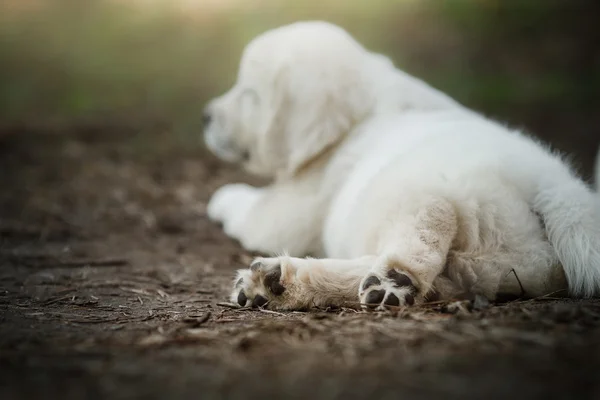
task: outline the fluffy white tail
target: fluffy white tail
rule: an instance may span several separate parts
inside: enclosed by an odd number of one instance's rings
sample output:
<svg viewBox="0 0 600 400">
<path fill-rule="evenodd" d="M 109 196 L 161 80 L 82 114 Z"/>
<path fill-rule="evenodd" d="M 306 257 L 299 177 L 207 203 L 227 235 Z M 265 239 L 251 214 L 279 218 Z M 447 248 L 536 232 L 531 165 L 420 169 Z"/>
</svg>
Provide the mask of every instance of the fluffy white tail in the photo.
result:
<svg viewBox="0 0 600 400">
<path fill-rule="evenodd" d="M 596 162 L 596 190 L 592 191 L 581 181 L 570 177 L 548 176 L 539 186 L 534 201 L 533 207 L 543 218 L 548 236 L 561 262 L 569 284 L 570 294 L 579 297 L 591 297 L 600 294 L 600 152 Z"/>
</svg>

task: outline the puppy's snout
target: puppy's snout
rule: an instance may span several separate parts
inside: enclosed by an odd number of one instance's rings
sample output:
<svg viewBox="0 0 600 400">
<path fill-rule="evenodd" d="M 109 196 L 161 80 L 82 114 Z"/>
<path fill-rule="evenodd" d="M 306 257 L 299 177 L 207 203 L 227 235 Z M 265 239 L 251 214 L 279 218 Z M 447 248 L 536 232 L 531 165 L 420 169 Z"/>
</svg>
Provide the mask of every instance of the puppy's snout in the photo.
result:
<svg viewBox="0 0 600 400">
<path fill-rule="evenodd" d="M 204 108 L 202 116 L 202 120 L 204 127 L 207 127 L 211 122 L 213 117 L 212 116 L 212 112 L 208 106 Z"/>
</svg>

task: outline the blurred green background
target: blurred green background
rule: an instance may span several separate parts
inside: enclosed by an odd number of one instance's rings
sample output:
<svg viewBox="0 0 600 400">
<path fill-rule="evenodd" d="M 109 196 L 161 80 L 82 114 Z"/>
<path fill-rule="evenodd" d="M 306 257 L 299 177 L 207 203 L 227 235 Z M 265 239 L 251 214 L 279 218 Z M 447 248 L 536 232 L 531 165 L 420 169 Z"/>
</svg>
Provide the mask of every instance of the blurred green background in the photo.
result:
<svg viewBox="0 0 600 400">
<path fill-rule="evenodd" d="M 270 28 L 303 19 L 321 19 L 340 24 L 370 49 L 390 56 L 399 67 L 425 80 L 466 104 L 492 117 L 526 129 L 572 155 L 576 163 L 588 177 L 600 140 L 600 30 L 597 26 L 600 13 L 600 2 L 575 0 L 396 0 L 306 0 L 302 1 L 230 0 L 3 0 L 0 4 L 0 128 L 2 132 L 25 128 L 57 133 L 78 126 L 129 126 L 141 131 L 160 127 L 179 139 L 199 141 L 201 109 L 207 100 L 227 89 L 234 81 L 241 50 L 252 37 Z"/>
</svg>

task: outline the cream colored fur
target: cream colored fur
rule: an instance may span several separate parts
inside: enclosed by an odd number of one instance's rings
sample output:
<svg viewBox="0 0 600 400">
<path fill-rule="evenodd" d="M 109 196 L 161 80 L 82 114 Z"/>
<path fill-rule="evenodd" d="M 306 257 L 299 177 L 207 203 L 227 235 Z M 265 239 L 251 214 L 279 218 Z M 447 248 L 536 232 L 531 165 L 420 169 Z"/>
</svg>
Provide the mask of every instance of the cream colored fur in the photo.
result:
<svg viewBox="0 0 600 400">
<path fill-rule="evenodd" d="M 574 296 L 592 296 L 600 293 L 600 196 L 582 182 L 560 158 L 530 138 L 467 109 L 425 83 L 398 70 L 387 58 L 367 51 L 343 29 L 324 22 L 300 22 L 266 32 L 253 40 L 243 53 L 237 82 L 230 91 L 208 104 L 205 140 L 209 148 L 223 160 L 239 163 L 249 171 L 273 179 L 272 184 L 261 189 L 244 184 L 227 184 L 216 191 L 208 206 L 208 217 L 223 224 L 225 232 L 249 250 L 286 256 L 258 259 L 250 269 L 238 271 L 231 299 L 245 306 L 264 298 L 271 309 L 295 309 L 376 300 L 378 308 L 396 304 L 405 305 L 426 301 L 434 294 L 445 299 L 465 294 L 480 294 L 494 300 L 499 293 L 530 297 L 567 291 Z M 271 289 L 268 276 L 277 276 L 279 286 Z"/>
</svg>

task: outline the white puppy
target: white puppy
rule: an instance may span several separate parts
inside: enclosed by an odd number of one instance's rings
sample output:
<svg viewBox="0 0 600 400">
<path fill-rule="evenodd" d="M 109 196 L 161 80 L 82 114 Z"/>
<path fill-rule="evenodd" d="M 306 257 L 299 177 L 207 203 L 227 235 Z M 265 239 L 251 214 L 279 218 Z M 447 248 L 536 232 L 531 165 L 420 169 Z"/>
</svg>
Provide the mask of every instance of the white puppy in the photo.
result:
<svg viewBox="0 0 600 400">
<path fill-rule="evenodd" d="M 578 297 L 600 294 L 600 197 L 584 184 L 559 157 L 525 135 L 482 117 L 421 81 L 396 69 L 387 58 L 367 51 L 341 28 L 322 22 L 300 22 L 269 31 L 252 40 L 243 53 L 237 83 L 226 94 L 210 102 L 205 112 L 205 142 L 221 159 L 242 164 L 248 171 L 274 179 L 272 185 L 261 189 L 244 184 L 223 185 L 214 195 L 207 208 L 210 219 L 221 222 L 227 234 L 241 242 L 245 249 L 286 256 L 256 259 L 248 269 L 239 271 L 231 297 L 235 303 L 279 309 L 301 309 L 313 306 L 335 306 L 355 302 L 378 308 L 416 304 L 436 298 L 445 299 L 467 294 L 479 294 L 495 300 L 499 295 L 538 296 L 561 291 Z M 310 255 L 326 258 L 296 258 Z"/>
</svg>

